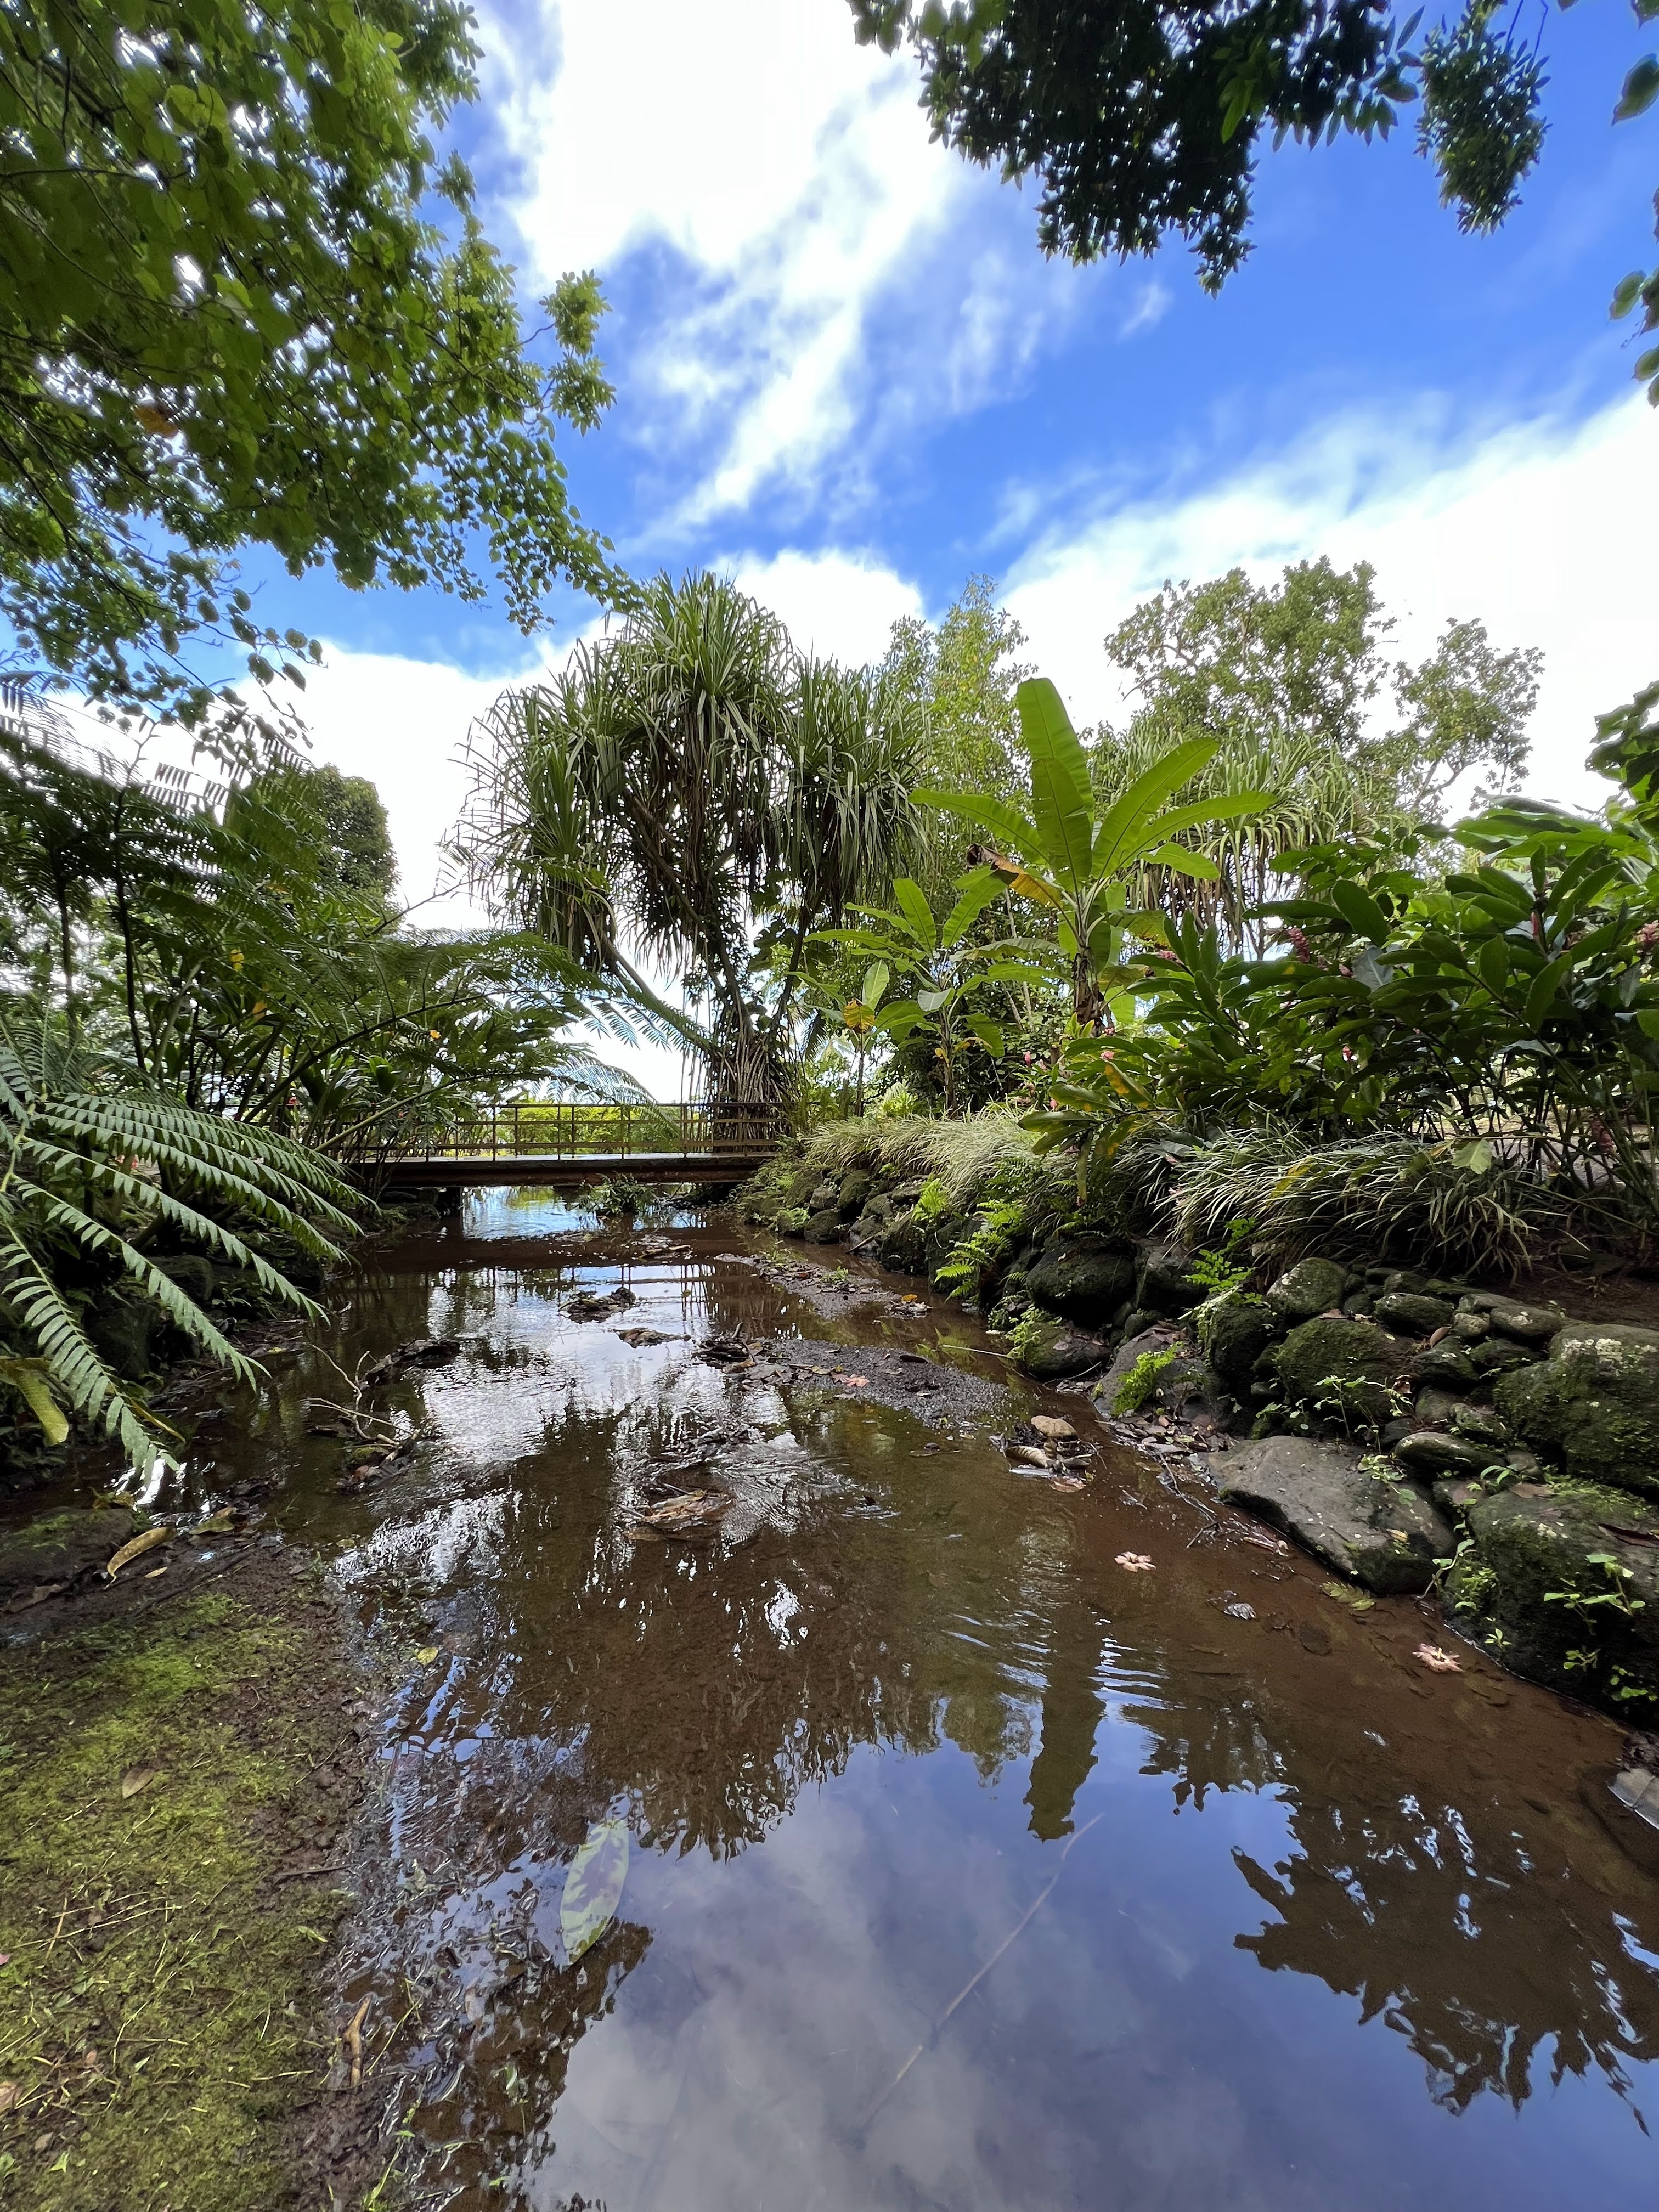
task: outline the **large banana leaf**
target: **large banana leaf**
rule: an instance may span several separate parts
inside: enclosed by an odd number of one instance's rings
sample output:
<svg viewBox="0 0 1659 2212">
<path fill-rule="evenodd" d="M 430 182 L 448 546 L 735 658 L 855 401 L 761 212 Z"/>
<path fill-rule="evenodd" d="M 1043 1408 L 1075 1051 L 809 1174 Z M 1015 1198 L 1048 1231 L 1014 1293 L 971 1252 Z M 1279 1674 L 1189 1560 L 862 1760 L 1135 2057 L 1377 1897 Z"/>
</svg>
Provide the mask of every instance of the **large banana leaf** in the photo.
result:
<svg viewBox="0 0 1659 2212">
<path fill-rule="evenodd" d="M 1175 747 L 1132 782 L 1102 819 L 1094 840 L 1091 872 L 1096 877 L 1109 876 L 1132 865 L 1149 842 L 1163 842 L 1167 830 L 1157 818 L 1164 801 L 1194 778 L 1207 763 L 1218 749 L 1216 740 L 1198 738 Z"/>
<path fill-rule="evenodd" d="M 1091 875 L 1095 803 L 1086 757 L 1056 689 L 1049 678 L 1035 678 L 1020 684 L 1016 696 L 1023 744 L 1030 759 L 1034 823 L 1038 837 L 1038 853 L 1048 872 L 1070 888 L 1085 884 Z"/>
</svg>

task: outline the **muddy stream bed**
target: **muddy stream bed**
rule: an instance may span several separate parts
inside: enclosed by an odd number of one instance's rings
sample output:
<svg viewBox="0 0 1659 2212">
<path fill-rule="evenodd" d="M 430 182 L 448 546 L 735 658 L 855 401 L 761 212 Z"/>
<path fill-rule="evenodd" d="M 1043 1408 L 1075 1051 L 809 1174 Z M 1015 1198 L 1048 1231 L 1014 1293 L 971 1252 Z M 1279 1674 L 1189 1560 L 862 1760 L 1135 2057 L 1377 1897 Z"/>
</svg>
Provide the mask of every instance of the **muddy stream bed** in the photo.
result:
<svg viewBox="0 0 1659 2212">
<path fill-rule="evenodd" d="M 1659 2198 L 1659 1886 L 1626 1850 L 1604 1809 L 1620 1731 L 1499 1672 L 1415 1601 L 1342 1602 L 1322 1570 L 1215 1509 L 1185 1457 L 1154 1462 L 1105 1443 L 1085 1398 L 1016 1386 L 976 1323 L 879 1275 L 816 1291 L 720 1223 L 600 1234 L 544 1195 L 481 1194 L 457 1223 L 370 1254 L 343 1291 L 337 1333 L 282 1363 L 252 1427 L 226 1419 L 200 1431 L 192 1475 L 209 1501 L 240 1480 L 276 1480 L 267 1526 L 322 1554 L 397 1686 L 371 1718 L 380 1777 L 336 1990 L 343 2017 L 362 2006 L 375 2124 L 404 2130 L 411 2198 L 418 2205 L 684 2212 L 945 2208 L 1510 2212 Z M 379 1399 L 418 1431 L 399 1471 L 341 1496 L 342 1442 L 309 1433 L 307 1401 L 403 1342 L 466 1337 L 447 1365 L 411 1370 Z M 993 1437 L 1036 1410 L 1065 1415 L 1096 1448 L 1078 1486 L 1012 1468 Z M 561 1921 L 573 1858 L 590 1839 L 618 1900 L 605 1930 L 572 1963 Z M 728 1491 L 733 1504 L 690 1541 L 632 1517 L 687 1486 Z M 750 1341 L 748 1364 L 712 1365 L 697 1349 L 712 1334 Z M 595 1321 L 568 1309 L 622 1286 L 635 1303 Z M 1432 1673 L 1414 1654 L 1425 1640 L 1455 1651 L 1462 1672 Z"/>
</svg>

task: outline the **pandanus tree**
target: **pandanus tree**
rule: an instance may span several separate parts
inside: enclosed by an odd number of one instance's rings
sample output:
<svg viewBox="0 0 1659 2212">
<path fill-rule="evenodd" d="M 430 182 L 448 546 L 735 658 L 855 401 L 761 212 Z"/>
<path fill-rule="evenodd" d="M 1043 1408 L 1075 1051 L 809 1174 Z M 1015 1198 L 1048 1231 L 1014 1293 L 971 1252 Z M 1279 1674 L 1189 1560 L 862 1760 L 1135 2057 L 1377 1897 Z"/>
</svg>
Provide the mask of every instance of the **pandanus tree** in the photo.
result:
<svg viewBox="0 0 1659 2212">
<path fill-rule="evenodd" d="M 578 648 L 559 677 L 504 694 L 472 732 L 473 794 L 452 846 L 475 888 L 500 918 L 544 934 L 670 1018 L 702 1060 L 717 1097 L 775 1103 L 788 1088 L 799 952 L 814 927 L 839 922 L 851 902 L 884 889 L 906 857 L 919 820 L 912 797 L 921 734 L 915 708 L 883 677 L 796 654 L 781 624 L 728 580 L 706 575 L 653 580 L 620 630 Z M 678 969 L 696 1019 L 657 999 L 645 969 Z"/>
<path fill-rule="evenodd" d="M 1074 1017 L 1080 1029 L 1097 1030 L 1109 1016 L 1111 995 L 1131 980 L 1123 964 L 1126 939 L 1134 928 L 1158 934 L 1157 917 L 1129 909 L 1128 886 L 1150 865 L 1208 881 L 1218 874 L 1214 861 L 1176 842 L 1183 833 L 1205 824 L 1250 813 L 1269 802 L 1266 793 L 1230 793 L 1185 805 L 1166 805 L 1204 769 L 1217 750 L 1214 741 L 1197 738 L 1175 747 L 1136 777 L 1109 805 L 1101 803 L 1091 784 L 1087 757 L 1053 682 L 1038 677 L 1021 684 L 1017 696 L 1021 740 L 1030 764 L 1031 799 L 1029 814 L 1006 801 L 979 794 L 921 792 L 919 799 L 970 823 L 995 842 L 970 854 L 1010 890 L 1051 912 L 1062 954 L 1070 963 Z"/>
</svg>

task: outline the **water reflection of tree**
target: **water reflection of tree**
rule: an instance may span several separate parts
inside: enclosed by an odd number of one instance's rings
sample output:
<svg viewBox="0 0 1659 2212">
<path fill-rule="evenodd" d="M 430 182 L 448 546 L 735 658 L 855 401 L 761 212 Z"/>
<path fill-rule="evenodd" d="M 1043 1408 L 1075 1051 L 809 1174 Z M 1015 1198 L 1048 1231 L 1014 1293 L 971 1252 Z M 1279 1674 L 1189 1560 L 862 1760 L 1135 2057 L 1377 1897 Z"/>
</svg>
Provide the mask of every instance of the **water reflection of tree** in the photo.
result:
<svg viewBox="0 0 1659 2212">
<path fill-rule="evenodd" d="M 1550 1846 L 1544 1816 L 1518 1841 L 1508 1810 L 1446 1778 L 1462 1814 L 1431 1814 L 1397 1788 L 1398 1762 L 1356 1745 L 1354 1718 L 1281 1709 L 1252 1663 L 1208 1672 L 1198 1656 L 1215 1632 L 1200 1593 L 1170 1579 L 1156 1628 L 1103 1663 L 1107 1634 L 1062 1519 L 1013 1485 L 999 1504 L 982 1490 L 953 1522 L 948 1481 L 896 1512 L 863 1510 L 846 1476 L 859 1455 L 845 1448 L 840 1488 L 816 1503 L 805 1484 L 741 1549 L 630 1544 L 617 1531 L 620 1473 L 683 1441 L 688 1414 L 656 1400 L 605 1415 L 566 1408 L 549 1422 L 537 1452 L 502 1473 L 495 1571 L 477 1578 L 476 1602 L 495 1608 L 488 1680 L 459 1685 L 447 1732 L 486 1724 L 513 1766 L 490 1846 L 498 1863 L 567 1860 L 591 1820 L 622 1802 L 640 1808 L 642 1842 L 725 1856 L 758 1839 L 785 1815 L 799 1791 L 837 1775 L 860 1744 L 928 1751 L 948 1735 L 989 1774 L 1026 1753 L 1034 1683 L 1039 1735 L 1026 1797 L 1032 1832 L 1046 1840 L 1070 1833 L 1075 1802 L 1094 1765 L 1105 1683 L 1130 1698 L 1123 1716 L 1149 1732 L 1146 1769 L 1200 1809 L 1212 1791 L 1273 1790 L 1285 1807 L 1294 1850 L 1272 1871 L 1240 1854 L 1240 1874 L 1279 1918 L 1237 1941 L 1267 1968 L 1311 1974 L 1403 2034 L 1430 2070 L 1432 2094 L 1458 2110 L 1488 2088 L 1519 2103 L 1546 2062 L 1552 2079 L 1596 2070 L 1622 2090 L 1631 2064 L 1659 2056 L 1659 1985 L 1632 1960 L 1583 1834 Z M 709 1325 L 763 1331 L 768 1295 L 746 1275 L 736 1291 L 708 1284 Z M 543 2021 L 552 2068 L 531 2103 L 544 2112 L 562 2081 L 561 2030 Z M 804 1469 L 824 1449 L 805 1415 L 793 1424 Z M 464 1310 L 486 1327 L 494 1291 L 479 1286 Z"/>
<path fill-rule="evenodd" d="M 1461 2112 L 1483 2090 L 1496 2090 L 1518 2106 L 1533 2087 L 1535 2064 L 1548 2045 L 1550 2082 L 1598 2070 L 1622 2094 L 1628 2088 L 1627 2063 L 1659 2058 L 1659 1983 L 1626 1951 L 1608 1905 L 1571 1881 L 1569 1865 L 1539 1858 L 1495 1822 L 1477 1839 L 1458 1812 L 1429 1813 L 1408 1796 L 1395 1802 L 1296 1801 L 1291 1824 L 1300 1853 L 1270 1873 L 1241 1851 L 1235 1859 L 1249 1887 L 1282 1917 L 1279 1924 L 1235 1939 L 1267 1968 L 1311 1973 L 1358 2002 L 1362 2021 L 1382 2015 L 1426 2064 L 1436 2102 Z"/>
</svg>

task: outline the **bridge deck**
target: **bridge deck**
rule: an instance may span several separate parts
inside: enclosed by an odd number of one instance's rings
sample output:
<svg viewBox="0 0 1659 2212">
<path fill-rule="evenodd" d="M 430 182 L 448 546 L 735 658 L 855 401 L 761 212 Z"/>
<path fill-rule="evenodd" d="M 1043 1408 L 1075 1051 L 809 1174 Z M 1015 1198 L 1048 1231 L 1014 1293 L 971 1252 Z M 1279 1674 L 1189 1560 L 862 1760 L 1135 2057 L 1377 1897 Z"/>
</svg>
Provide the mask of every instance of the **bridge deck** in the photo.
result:
<svg viewBox="0 0 1659 2212">
<path fill-rule="evenodd" d="M 771 1147 L 696 1153 L 627 1152 L 623 1153 L 412 1156 L 388 1159 L 378 1170 L 388 1184 L 417 1188 L 538 1185 L 575 1188 L 613 1176 L 659 1183 L 737 1183 L 753 1175 L 772 1155 Z"/>
</svg>

